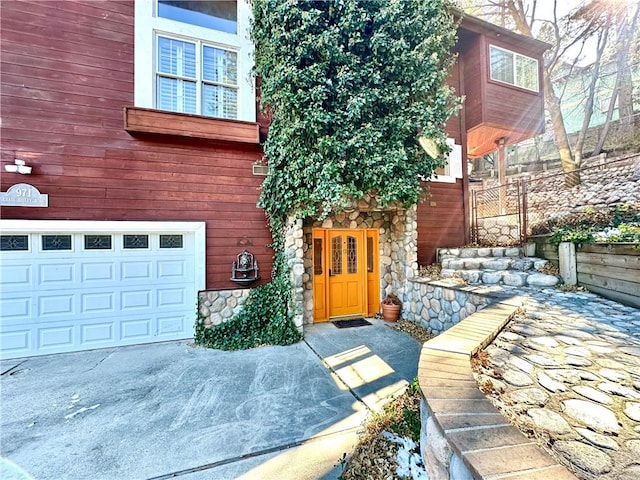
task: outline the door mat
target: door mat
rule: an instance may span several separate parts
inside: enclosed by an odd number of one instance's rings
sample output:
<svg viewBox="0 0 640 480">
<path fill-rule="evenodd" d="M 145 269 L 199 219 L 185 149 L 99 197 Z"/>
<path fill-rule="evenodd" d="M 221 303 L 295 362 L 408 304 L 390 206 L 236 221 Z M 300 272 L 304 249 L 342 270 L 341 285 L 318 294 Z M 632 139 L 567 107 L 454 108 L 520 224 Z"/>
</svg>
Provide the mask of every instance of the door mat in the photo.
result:
<svg viewBox="0 0 640 480">
<path fill-rule="evenodd" d="M 348 328 L 364 326 L 372 324 L 363 318 L 355 318 L 357 319 L 340 320 L 331 322 L 338 328 Z"/>
</svg>

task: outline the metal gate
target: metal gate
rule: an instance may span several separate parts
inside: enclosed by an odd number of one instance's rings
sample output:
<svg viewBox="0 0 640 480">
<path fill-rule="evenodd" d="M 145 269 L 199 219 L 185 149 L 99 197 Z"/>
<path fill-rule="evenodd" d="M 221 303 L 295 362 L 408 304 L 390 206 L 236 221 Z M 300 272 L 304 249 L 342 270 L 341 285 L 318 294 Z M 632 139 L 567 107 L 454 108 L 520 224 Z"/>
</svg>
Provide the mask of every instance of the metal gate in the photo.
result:
<svg viewBox="0 0 640 480">
<path fill-rule="evenodd" d="M 471 198 L 472 228 L 471 227 L 472 241 L 476 244 L 484 246 L 501 245 L 521 245 L 526 243 L 527 237 L 527 182 L 523 178 L 507 184 L 481 190 L 473 190 Z"/>
</svg>

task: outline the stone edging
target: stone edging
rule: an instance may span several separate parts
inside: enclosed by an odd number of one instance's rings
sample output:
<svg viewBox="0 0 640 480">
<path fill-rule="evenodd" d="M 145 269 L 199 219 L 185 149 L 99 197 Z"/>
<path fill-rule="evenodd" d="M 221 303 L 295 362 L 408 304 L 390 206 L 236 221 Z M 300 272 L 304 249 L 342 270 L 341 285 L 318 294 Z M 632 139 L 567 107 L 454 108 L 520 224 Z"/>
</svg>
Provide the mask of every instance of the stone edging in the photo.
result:
<svg viewBox="0 0 640 480">
<path fill-rule="evenodd" d="M 430 479 L 491 479 L 566 480 L 578 478 L 506 420 L 479 389 L 472 373 L 470 360 L 472 355 L 489 344 L 508 322 L 517 309 L 523 305 L 524 297 L 514 297 L 493 304 L 469 316 L 445 332 L 424 344 L 419 360 L 418 377 L 422 393 L 421 408 L 421 453 Z"/>
</svg>

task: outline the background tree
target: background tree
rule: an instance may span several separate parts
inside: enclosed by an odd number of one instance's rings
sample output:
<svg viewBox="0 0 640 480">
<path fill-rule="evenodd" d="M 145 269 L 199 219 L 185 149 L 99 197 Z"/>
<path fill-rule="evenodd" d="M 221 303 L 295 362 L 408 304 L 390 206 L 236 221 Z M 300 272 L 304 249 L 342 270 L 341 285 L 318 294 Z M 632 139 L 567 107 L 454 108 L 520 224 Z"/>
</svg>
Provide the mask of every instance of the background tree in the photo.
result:
<svg viewBox="0 0 640 480">
<path fill-rule="evenodd" d="M 565 2 L 546 0 L 540 3 L 534 0 L 461 0 L 460 5 L 466 11 L 523 34 L 548 42 L 553 46 L 545 55 L 543 82 L 546 106 L 567 184 L 571 186 L 580 183 L 579 169 L 583 157 L 586 134 L 592 116 L 595 93 L 602 63 L 609 56 L 625 62 L 628 55 L 623 49 L 629 48 L 635 24 L 627 19 L 637 18 L 637 3 L 624 0 L 585 0 L 572 10 L 566 8 Z M 569 70 L 569 76 L 579 61 L 584 61 L 585 51 L 592 55 L 594 49 L 596 55 L 591 58 L 591 77 L 585 92 L 582 128 L 572 149 L 561 109 L 562 89 L 555 88 L 554 80 L 560 70 Z M 609 129 L 606 125 L 601 136 L 603 143 Z M 612 120 L 609 115 L 607 125 Z"/>
</svg>

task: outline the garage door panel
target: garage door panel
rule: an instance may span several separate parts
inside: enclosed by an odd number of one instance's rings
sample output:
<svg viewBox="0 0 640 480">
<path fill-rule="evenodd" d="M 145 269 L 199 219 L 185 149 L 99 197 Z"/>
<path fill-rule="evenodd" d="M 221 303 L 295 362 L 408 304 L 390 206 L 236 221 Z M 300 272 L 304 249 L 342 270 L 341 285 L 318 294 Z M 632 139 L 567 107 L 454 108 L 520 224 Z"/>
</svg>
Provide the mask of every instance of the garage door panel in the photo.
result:
<svg viewBox="0 0 640 480">
<path fill-rule="evenodd" d="M 57 319 L 63 317 L 68 317 L 73 316 L 76 312 L 75 303 L 76 295 L 71 293 L 67 294 L 51 293 L 51 294 L 38 296 L 36 315 L 38 321 L 45 321 L 51 318 Z"/>
<path fill-rule="evenodd" d="M 161 247 L 160 233 L 149 233 L 147 248 L 124 249 L 124 233 L 110 232 L 111 242 L 97 238 L 86 243 L 86 232 L 75 232 L 58 235 L 64 244 L 57 245 L 57 238 L 49 238 L 47 246 L 69 247 L 65 236 L 71 235 L 71 250 L 44 250 L 43 234 L 28 232 L 30 250 L 0 252 L 0 314 L 1 318 L 0 347 L 2 358 L 11 358 L 153 342 L 160 340 L 192 339 L 197 292 L 196 281 L 196 233 L 181 233 L 182 239 L 171 242 L 164 237 Z M 201 253 L 204 248 L 205 236 L 200 233 L 198 239 Z M 97 248 L 106 245 L 111 248 Z"/>
<path fill-rule="evenodd" d="M 57 351 L 59 350 L 66 351 L 70 350 L 74 345 L 74 335 L 75 327 L 69 324 L 65 325 L 57 326 L 38 328 L 38 341 L 37 348 L 42 351 L 50 350 Z"/>
<path fill-rule="evenodd" d="M 33 286 L 33 268 L 31 265 L 22 263 L 16 264 L 11 264 L 11 260 L 6 260 L 3 257 L 2 262 L 2 268 L 0 268 L 0 285 L 2 285 L 2 292 L 19 289 L 30 288 Z"/>
<path fill-rule="evenodd" d="M 96 283 L 107 284 L 113 284 L 117 281 L 116 270 L 116 265 L 111 262 L 83 262 L 81 266 L 81 278 L 83 284 L 90 284 L 92 285 Z"/>
<path fill-rule="evenodd" d="M 186 263 L 184 260 L 161 260 L 157 262 L 158 272 L 158 279 L 169 279 L 173 280 L 186 278 L 186 270 L 187 272 Z"/>
<path fill-rule="evenodd" d="M 27 355 L 32 352 L 32 333 L 31 329 L 23 329 L 25 328 L 16 330 L 4 329 L 0 334 L 0 347 L 8 358 L 17 357 Z"/>
<path fill-rule="evenodd" d="M 76 264 L 73 262 L 66 262 L 64 263 L 56 263 L 40 265 L 38 273 L 38 286 L 45 288 L 67 288 L 73 286 L 76 282 Z"/>
<path fill-rule="evenodd" d="M 177 334 L 190 328 L 193 320 L 184 315 L 176 314 L 171 316 L 159 317 L 158 320 L 158 337 L 172 337 Z"/>
<path fill-rule="evenodd" d="M 81 313 L 84 315 L 114 313 L 118 311 L 117 306 L 116 295 L 112 292 L 96 292 L 92 293 L 81 293 Z"/>
<path fill-rule="evenodd" d="M 120 293 L 121 303 L 120 311 L 125 315 L 129 312 L 144 309 L 150 309 L 152 306 L 152 291 L 145 289 L 143 290 L 135 290 L 123 291 Z"/>
<path fill-rule="evenodd" d="M 120 321 L 120 339 L 126 341 L 128 340 L 133 341 L 137 341 L 141 339 L 148 339 L 151 341 L 153 319 L 150 317 L 146 318 L 135 319 L 127 320 Z"/>
<path fill-rule="evenodd" d="M 128 261 L 124 260 L 121 264 L 121 280 L 125 281 L 136 280 L 152 280 L 152 261 Z"/>
<path fill-rule="evenodd" d="M 175 287 L 177 288 L 157 289 L 157 308 L 168 308 L 183 307 L 187 305 L 187 301 L 186 296 L 187 293 L 185 287 Z"/>
<path fill-rule="evenodd" d="M 113 345 L 116 340 L 115 331 L 115 326 L 113 321 L 106 322 L 100 322 L 93 324 L 83 324 L 80 331 L 80 344 L 85 347 L 96 348 Z"/>
<path fill-rule="evenodd" d="M 24 295 L 14 294 L 10 297 L 9 294 L 4 294 L 0 306 L 0 315 L 3 325 L 23 325 L 28 322 L 32 315 L 32 298 Z"/>
</svg>

